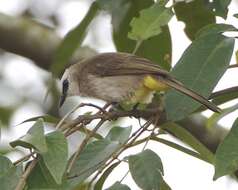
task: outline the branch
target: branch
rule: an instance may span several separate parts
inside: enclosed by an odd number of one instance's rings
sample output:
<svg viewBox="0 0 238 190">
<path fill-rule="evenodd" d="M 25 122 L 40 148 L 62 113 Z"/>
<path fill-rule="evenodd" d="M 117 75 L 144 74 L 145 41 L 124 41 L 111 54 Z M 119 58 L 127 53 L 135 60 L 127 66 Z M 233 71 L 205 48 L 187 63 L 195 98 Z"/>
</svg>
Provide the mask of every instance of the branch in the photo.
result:
<svg viewBox="0 0 238 190">
<path fill-rule="evenodd" d="M 14 53 L 19 55 L 30 59 L 34 61 L 36 65 L 46 70 L 49 70 L 51 64 L 54 56 L 54 53 L 62 40 L 60 36 L 58 36 L 54 30 L 44 25 L 37 22 L 24 17 L 16 17 L 10 16 L 0 13 L 0 48 L 8 52 Z M 73 60 L 80 59 L 84 58 L 96 53 L 96 52 L 86 46 L 85 48 L 79 48 L 79 49 L 74 56 Z"/>
<path fill-rule="evenodd" d="M 31 172 L 34 168 L 37 163 L 37 159 L 34 159 L 27 167 L 20 179 L 15 189 L 16 190 L 23 190 L 25 186 L 27 177 L 29 176 Z"/>
<path fill-rule="evenodd" d="M 47 28 L 46 26 L 42 25 L 23 17 L 16 17 L 8 16 L 4 14 L 0 13 L 0 48 L 9 52 L 13 53 L 32 59 L 39 66 L 44 69 L 49 69 L 52 60 L 52 56 L 56 48 L 60 43 L 61 40 L 52 29 Z"/>
</svg>

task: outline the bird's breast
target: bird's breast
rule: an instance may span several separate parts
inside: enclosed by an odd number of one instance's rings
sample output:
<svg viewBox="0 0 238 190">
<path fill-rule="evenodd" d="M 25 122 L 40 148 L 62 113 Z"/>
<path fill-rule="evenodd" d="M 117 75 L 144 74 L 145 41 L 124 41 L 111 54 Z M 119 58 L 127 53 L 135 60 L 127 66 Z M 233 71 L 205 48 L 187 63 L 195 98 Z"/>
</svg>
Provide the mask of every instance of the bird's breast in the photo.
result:
<svg viewBox="0 0 238 190">
<path fill-rule="evenodd" d="M 119 102 L 129 98 L 133 96 L 138 89 L 143 85 L 143 76 L 114 76 L 102 77 L 94 75 L 88 75 L 87 80 L 81 81 L 81 84 L 79 90 L 81 96 L 87 96 L 96 98 L 104 100 L 108 102 Z"/>
</svg>

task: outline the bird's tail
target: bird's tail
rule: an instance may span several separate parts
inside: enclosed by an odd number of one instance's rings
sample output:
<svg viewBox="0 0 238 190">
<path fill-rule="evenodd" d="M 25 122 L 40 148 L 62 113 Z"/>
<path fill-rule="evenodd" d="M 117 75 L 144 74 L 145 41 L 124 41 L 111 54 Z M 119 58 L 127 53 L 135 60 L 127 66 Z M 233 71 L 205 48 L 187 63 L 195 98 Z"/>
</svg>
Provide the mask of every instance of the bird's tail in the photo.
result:
<svg viewBox="0 0 238 190">
<path fill-rule="evenodd" d="M 209 109 L 215 112 L 221 112 L 221 109 L 218 107 L 213 103 L 209 101 L 204 97 L 200 95 L 192 90 L 184 86 L 183 84 L 176 80 L 172 78 L 166 78 L 162 79 L 165 84 L 172 88 L 173 88 L 178 91 L 190 97 L 199 102 L 205 106 Z"/>
</svg>

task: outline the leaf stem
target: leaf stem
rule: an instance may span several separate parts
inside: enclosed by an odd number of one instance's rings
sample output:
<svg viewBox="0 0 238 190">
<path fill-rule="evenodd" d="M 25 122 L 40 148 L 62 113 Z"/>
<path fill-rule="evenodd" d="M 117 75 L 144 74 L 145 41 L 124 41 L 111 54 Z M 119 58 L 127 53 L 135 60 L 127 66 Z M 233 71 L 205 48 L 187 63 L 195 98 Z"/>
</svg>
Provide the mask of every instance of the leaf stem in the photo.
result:
<svg viewBox="0 0 238 190">
<path fill-rule="evenodd" d="M 141 45 L 143 41 L 144 40 L 138 40 L 136 43 L 136 45 L 132 53 L 134 55 L 135 55 Z"/>
<path fill-rule="evenodd" d="M 35 166 L 37 162 L 37 159 L 33 159 L 31 163 L 29 164 L 24 172 L 21 177 L 15 189 L 16 190 L 23 190 L 25 186 L 27 177 L 28 177 L 31 172 Z"/>
</svg>

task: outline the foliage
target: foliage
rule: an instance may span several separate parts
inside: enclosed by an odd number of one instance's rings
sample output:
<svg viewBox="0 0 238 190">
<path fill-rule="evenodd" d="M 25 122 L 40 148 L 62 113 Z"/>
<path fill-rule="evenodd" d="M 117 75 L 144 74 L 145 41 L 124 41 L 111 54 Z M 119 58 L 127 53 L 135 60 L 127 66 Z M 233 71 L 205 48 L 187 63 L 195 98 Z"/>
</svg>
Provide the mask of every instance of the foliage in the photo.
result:
<svg viewBox="0 0 238 190">
<path fill-rule="evenodd" d="M 114 109 L 100 108 L 91 104 L 81 104 L 78 108 L 88 106 L 99 110 L 95 113 L 85 113 L 71 121 L 67 117 L 63 119 L 49 113 L 42 116 L 30 118 L 20 124 L 35 121 L 33 125 L 24 136 L 11 142 L 10 145 L 15 149 L 19 147 L 29 150 L 27 155 L 13 163 L 4 155 L 0 155 L 0 188 L 6 190 L 17 189 L 15 190 L 52 189 L 64 190 L 73 189 L 94 189 L 98 190 L 105 189 L 104 183 L 123 161 L 127 164 L 128 170 L 138 187 L 147 190 L 156 189 L 167 190 L 172 189 L 162 176 L 167 172 L 163 167 L 163 161 L 155 150 L 147 149 L 146 146 L 149 141 L 160 143 L 213 165 L 215 169 L 214 180 L 225 175 L 234 175 L 238 168 L 238 154 L 236 146 L 238 139 L 238 120 L 235 121 L 230 131 L 214 153 L 179 122 L 188 118 L 194 113 L 200 114 L 205 108 L 193 100 L 173 90 L 154 96 L 158 99 L 156 108 L 151 109 L 126 111 Z M 221 91 L 213 93 L 214 89 L 224 74 L 229 68 L 234 49 L 235 38 L 227 36 L 223 33 L 233 31 L 237 36 L 237 28 L 225 22 L 221 24 L 216 23 L 215 16 L 226 18 L 231 0 L 206 2 L 202 0 L 195 0 L 189 3 L 185 1 L 168 6 L 167 1 L 159 1 L 155 3 L 151 0 L 96 0 L 92 4 L 83 20 L 65 36 L 55 53 L 51 68 L 51 72 L 56 76 L 60 75 L 65 67 L 70 61 L 74 54 L 83 43 L 92 22 L 100 13 L 109 14 L 111 19 L 113 41 L 117 50 L 136 54 L 149 59 L 167 70 L 187 87 L 193 90 L 207 98 L 211 98 L 213 102 L 219 105 L 238 98 L 237 87 L 225 89 Z M 168 24 L 171 18 L 176 17 L 185 24 L 185 32 L 191 42 L 175 66 L 171 68 L 172 51 L 171 47 L 172 41 L 170 34 L 176 36 L 176 31 L 170 31 Z M 222 110 L 222 112 L 213 114 L 206 122 L 209 129 L 216 129 L 217 122 L 229 114 L 238 110 L 237 104 Z M 133 117 L 142 118 L 147 120 L 141 125 L 124 127 L 116 125 L 114 120 L 124 117 Z M 123 184 L 123 179 L 119 178 L 112 182 L 108 190 L 128 190 L 133 188 L 127 184 Z M 72 149 L 72 155 L 69 150 L 70 135 L 78 133 L 85 135 L 76 141 L 77 147 Z M 188 146 L 188 148 L 173 141 L 161 138 L 162 134 L 172 135 Z M 12 110 L 3 108 L 1 112 L 6 111 L 1 120 L 7 126 Z M 136 154 L 131 154 L 129 148 L 144 144 L 143 149 Z M 48 127 L 52 125 L 56 127 L 50 133 Z M 99 128 L 109 130 L 106 135 Z M 165 118 L 159 117 L 165 113 Z"/>
</svg>

